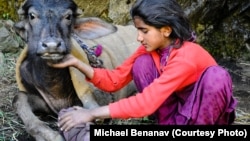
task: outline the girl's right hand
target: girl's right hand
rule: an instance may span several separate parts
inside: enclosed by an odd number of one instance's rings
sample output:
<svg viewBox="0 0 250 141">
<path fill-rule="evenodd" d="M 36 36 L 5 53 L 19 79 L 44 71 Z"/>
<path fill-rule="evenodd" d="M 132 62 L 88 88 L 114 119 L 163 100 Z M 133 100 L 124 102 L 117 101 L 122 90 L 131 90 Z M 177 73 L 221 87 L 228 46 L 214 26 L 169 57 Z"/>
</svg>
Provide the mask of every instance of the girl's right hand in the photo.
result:
<svg viewBox="0 0 250 141">
<path fill-rule="evenodd" d="M 70 54 L 66 56 L 65 56 L 63 60 L 62 61 L 55 64 L 48 64 L 52 67 L 59 68 L 72 67 L 70 66 L 74 67 L 77 67 L 79 60 L 72 55 Z"/>
</svg>

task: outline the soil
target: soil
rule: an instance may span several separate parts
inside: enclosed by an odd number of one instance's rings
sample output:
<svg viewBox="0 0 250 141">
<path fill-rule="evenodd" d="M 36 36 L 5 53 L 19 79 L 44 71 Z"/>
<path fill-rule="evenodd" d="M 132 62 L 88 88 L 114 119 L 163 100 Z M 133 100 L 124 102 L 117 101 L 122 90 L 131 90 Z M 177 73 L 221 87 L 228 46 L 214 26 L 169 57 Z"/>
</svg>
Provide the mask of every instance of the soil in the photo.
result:
<svg viewBox="0 0 250 141">
<path fill-rule="evenodd" d="M 15 138 L 19 141 L 33 141 L 34 139 L 29 135 L 25 132 L 24 127 L 15 113 L 12 108 L 11 103 L 13 98 L 17 91 L 17 89 L 14 77 L 14 70 L 11 71 L 13 72 L 5 75 L 1 75 L 0 82 L 0 121 L 0 128 L 0 140 L 2 140 L 1 138 L 13 138 L 10 140 L 14 140 L 13 137 L 14 134 L 18 134 Z M 250 124 L 250 68 L 250 62 L 241 62 L 233 63 L 229 61 L 220 62 L 220 64 L 226 68 L 232 76 L 233 84 L 234 95 L 238 101 L 238 106 L 236 112 L 236 119 L 235 124 Z M 13 64 L 15 64 L 15 57 L 13 60 Z"/>
</svg>

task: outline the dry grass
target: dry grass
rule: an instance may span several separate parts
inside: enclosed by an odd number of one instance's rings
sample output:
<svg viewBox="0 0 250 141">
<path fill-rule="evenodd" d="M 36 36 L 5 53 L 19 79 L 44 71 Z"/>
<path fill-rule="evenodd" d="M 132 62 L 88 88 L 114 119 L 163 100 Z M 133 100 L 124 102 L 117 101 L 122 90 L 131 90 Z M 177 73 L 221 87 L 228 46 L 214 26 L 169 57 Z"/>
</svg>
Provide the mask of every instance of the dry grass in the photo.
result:
<svg viewBox="0 0 250 141">
<path fill-rule="evenodd" d="M 238 108 L 236 111 L 237 115 L 237 117 L 235 121 L 235 124 L 244 125 L 250 125 L 250 113 L 247 113 L 242 110 Z"/>
<path fill-rule="evenodd" d="M 17 91 L 14 74 L 15 76 L 15 67 L 16 59 L 18 55 L 18 53 L 16 54 L 1 54 L 1 58 L 0 71 L 0 118 L 0 141 L 14 141 L 18 139 L 16 137 L 24 131 L 24 127 L 23 125 L 18 118 L 12 108 L 12 100 L 14 96 Z"/>
</svg>

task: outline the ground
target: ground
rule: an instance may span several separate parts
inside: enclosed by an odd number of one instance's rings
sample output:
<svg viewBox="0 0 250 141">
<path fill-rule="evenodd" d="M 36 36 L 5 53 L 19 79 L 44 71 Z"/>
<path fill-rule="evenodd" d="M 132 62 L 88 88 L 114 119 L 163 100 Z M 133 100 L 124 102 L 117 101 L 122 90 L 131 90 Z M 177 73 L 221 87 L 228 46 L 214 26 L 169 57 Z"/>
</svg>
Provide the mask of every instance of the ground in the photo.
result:
<svg viewBox="0 0 250 141">
<path fill-rule="evenodd" d="M 227 65 L 226 65 L 228 69 L 231 74 L 233 81 L 233 85 L 234 95 L 238 101 L 237 111 L 236 114 L 237 118 L 235 123 L 240 124 L 245 124 L 249 125 L 250 123 L 250 81 L 250 62 L 243 61 L 239 61 L 239 62 L 233 64 L 227 63 Z"/>
<path fill-rule="evenodd" d="M 15 80 L 15 65 L 18 53 L 14 54 L 0 54 L 0 141 L 34 141 L 25 131 L 24 127 L 22 123 L 13 110 L 11 104 L 13 98 L 17 91 L 17 88 Z M 238 101 L 238 105 L 236 113 L 236 119 L 235 124 L 250 124 L 250 85 L 250 62 L 245 62 L 241 61 L 234 63 L 229 61 L 221 62 L 221 64 L 229 71 L 232 76 L 233 83 L 234 95 Z M 126 121 L 120 124 L 131 124 L 130 122 Z"/>
</svg>

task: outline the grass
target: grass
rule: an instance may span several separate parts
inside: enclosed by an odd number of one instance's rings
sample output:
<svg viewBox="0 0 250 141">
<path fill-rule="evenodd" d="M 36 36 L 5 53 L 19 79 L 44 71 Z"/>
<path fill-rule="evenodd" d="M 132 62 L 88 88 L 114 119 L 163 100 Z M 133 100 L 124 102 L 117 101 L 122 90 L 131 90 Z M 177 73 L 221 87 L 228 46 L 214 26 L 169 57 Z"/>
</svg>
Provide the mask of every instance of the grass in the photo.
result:
<svg viewBox="0 0 250 141">
<path fill-rule="evenodd" d="M 234 123 L 236 124 L 243 125 L 250 125 L 250 113 L 247 113 L 240 109 L 237 109 L 236 112 L 236 117 L 237 117 Z"/>
<path fill-rule="evenodd" d="M 23 133 L 24 129 L 24 126 L 18 118 L 12 108 L 12 100 L 14 96 L 17 91 L 17 88 L 15 82 L 15 64 L 18 53 L 14 54 L 8 53 L 4 54 L 1 54 L 0 63 L 0 114 L 0 141 L 18 141 L 17 136 Z"/>
<path fill-rule="evenodd" d="M 1 128 L 0 131 L 1 135 L 0 133 L 0 141 L 18 141 L 17 136 L 21 134 L 22 134 L 23 130 L 24 132 L 24 127 L 22 123 L 20 123 L 20 122 L 16 117 L 16 115 L 12 112 L 6 112 L 0 111 Z"/>
</svg>

